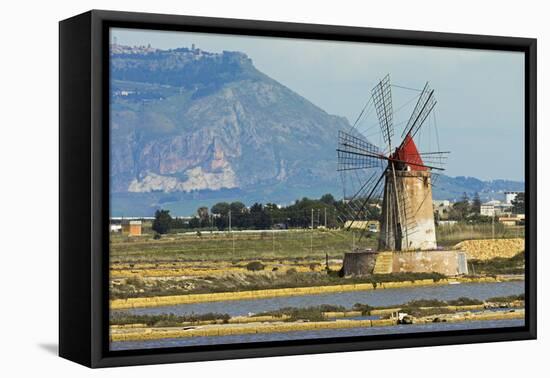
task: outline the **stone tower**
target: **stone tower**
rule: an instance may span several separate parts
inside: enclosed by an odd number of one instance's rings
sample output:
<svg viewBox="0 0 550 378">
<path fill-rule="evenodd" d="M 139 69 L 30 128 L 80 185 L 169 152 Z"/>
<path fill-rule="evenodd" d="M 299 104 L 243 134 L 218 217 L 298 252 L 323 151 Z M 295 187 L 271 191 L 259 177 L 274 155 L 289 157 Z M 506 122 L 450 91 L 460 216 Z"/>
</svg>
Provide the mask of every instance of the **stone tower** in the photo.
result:
<svg viewBox="0 0 550 378">
<path fill-rule="evenodd" d="M 391 157 L 391 161 L 385 175 L 385 184 L 382 208 L 381 232 L 379 242 L 379 250 L 405 251 L 418 250 L 432 250 L 437 249 L 431 185 L 431 171 L 425 166 L 412 138 L 408 134 L 402 144 Z"/>
</svg>

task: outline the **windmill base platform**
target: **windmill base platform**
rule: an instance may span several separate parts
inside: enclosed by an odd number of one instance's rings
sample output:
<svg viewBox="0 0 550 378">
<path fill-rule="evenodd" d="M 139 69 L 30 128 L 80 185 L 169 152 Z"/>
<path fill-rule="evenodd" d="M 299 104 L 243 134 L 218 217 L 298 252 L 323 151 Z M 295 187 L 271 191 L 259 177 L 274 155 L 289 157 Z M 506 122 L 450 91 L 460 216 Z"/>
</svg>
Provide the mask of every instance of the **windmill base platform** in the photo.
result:
<svg viewBox="0 0 550 378">
<path fill-rule="evenodd" d="M 345 253 L 343 265 L 343 273 L 347 276 L 367 276 L 372 274 L 409 273 L 439 273 L 449 276 L 454 276 L 468 274 L 467 258 L 466 253 L 458 250 L 437 250 L 415 251 L 379 251 L 379 252 L 360 250 Z"/>
</svg>

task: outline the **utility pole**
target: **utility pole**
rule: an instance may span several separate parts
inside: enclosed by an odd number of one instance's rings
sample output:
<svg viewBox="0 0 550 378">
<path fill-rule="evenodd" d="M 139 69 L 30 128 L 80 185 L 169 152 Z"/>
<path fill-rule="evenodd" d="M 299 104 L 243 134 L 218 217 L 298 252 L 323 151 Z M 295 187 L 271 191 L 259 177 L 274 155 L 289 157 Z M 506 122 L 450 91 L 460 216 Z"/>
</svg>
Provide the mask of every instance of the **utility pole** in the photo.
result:
<svg viewBox="0 0 550 378">
<path fill-rule="evenodd" d="M 491 227 L 493 235 L 493 241 L 495 238 L 495 215 L 494 213 L 491 219 Z"/>
<path fill-rule="evenodd" d="M 312 254 L 313 252 L 313 239 L 314 221 L 314 217 L 313 219 L 314 214 L 314 210 L 312 207 L 311 212 L 311 226 L 310 243 L 310 250 Z"/>
<path fill-rule="evenodd" d="M 326 230 L 327 227 L 327 219 L 326 206 L 324 209 L 324 226 Z"/>
<path fill-rule="evenodd" d="M 272 227 L 272 251 L 274 254 L 275 248 L 275 231 Z"/>
<path fill-rule="evenodd" d="M 234 235 L 232 232 L 232 225 L 231 210 L 229 210 L 228 213 L 229 230 L 232 240 L 232 250 L 233 256 L 235 253 L 235 244 Z"/>
</svg>

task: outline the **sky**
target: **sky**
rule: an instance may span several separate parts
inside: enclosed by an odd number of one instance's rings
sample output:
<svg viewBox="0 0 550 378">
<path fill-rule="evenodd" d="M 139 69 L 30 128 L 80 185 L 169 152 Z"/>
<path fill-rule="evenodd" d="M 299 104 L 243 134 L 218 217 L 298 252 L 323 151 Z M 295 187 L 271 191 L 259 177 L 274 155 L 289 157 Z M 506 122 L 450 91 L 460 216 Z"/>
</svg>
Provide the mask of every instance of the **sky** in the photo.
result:
<svg viewBox="0 0 550 378">
<path fill-rule="evenodd" d="M 399 128 L 406 123 L 414 106 L 416 97 L 427 81 L 435 92 L 437 103 L 433 113 L 423 126 L 418 141 L 421 151 L 450 150 L 445 173 L 451 176 L 471 176 L 486 180 L 501 179 L 524 180 L 524 53 L 518 52 L 343 42 L 179 32 L 123 29 L 111 29 L 111 40 L 123 45 L 149 45 L 161 49 L 195 46 L 208 52 L 237 51 L 246 53 L 252 60 L 256 68 L 299 94 L 330 114 L 346 117 L 352 125 L 369 99 L 372 87 L 387 74 L 391 76 L 396 139 L 402 134 Z M 383 147 L 375 111 L 356 127 L 374 143 Z"/>
</svg>

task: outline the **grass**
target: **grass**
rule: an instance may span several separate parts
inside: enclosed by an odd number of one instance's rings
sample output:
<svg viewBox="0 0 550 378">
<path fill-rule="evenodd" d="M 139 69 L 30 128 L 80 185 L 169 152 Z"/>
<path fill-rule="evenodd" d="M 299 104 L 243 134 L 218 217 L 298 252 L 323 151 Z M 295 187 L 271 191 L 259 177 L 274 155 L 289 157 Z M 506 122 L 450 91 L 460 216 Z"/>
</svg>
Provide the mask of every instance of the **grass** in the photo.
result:
<svg viewBox="0 0 550 378">
<path fill-rule="evenodd" d="M 327 273 L 323 272 L 297 272 L 290 270 L 285 273 L 273 272 L 258 272 L 243 274 L 229 275 L 222 278 L 216 277 L 207 277 L 191 279 L 167 279 L 150 281 L 137 278 L 126 279 L 126 284 L 110 286 L 110 299 L 116 299 L 193 294 L 246 291 L 253 290 L 323 286 L 347 284 L 366 283 L 380 284 L 385 282 L 412 281 L 430 279 L 437 281 L 446 278 L 440 273 L 397 273 L 364 277 L 340 278 L 336 272 Z"/>
<path fill-rule="evenodd" d="M 136 315 L 120 312 L 116 312 L 111 315 L 110 321 L 110 325 L 142 324 L 153 327 L 170 327 L 179 326 L 183 323 L 194 323 L 204 321 L 221 321 L 225 323 L 231 318 L 228 314 L 210 313 L 200 314 L 178 315 L 173 314 L 143 315 Z"/>
<path fill-rule="evenodd" d="M 357 303 L 355 303 L 352 308 L 352 311 L 361 311 L 362 315 L 370 315 L 372 310 L 376 308 L 367 304 Z"/>
<path fill-rule="evenodd" d="M 478 275 L 486 275 L 509 274 L 523 274 L 525 271 L 525 252 L 521 252 L 511 258 L 501 258 L 499 257 L 488 260 L 469 260 L 468 263 L 470 266 L 470 273 Z"/>
<path fill-rule="evenodd" d="M 426 279 L 441 280 L 445 275 L 433 273 L 399 273 L 347 278 L 339 277 L 337 270 L 324 271 L 326 255 L 333 261 L 331 268 L 336 269 L 345 252 L 349 252 L 353 248 L 377 248 L 377 234 L 371 234 L 359 241 L 358 231 L 326 230 L 294 230 L 278 232 L 267 231 L 254 233 L 229 233 L 175 234 L 165 235 L 156 241 L 151 233 L 138 237 L 129 237 L 111 234 L 110 261 L 120 272 L 119 277 L 136 277 L 111 281 L 110 294 L 111 299 L 223 292 L 363 283 L 379 284 L 384 282 L 411 281 Z M 460 225 L 437 227 L 438 237 L 447 243 L 454 244 L 465 239 L 474 237 L 487 238 L 492 232 L 491 225 Z M 477 274 L 523 273 L 523 263 L 519 257 L 512 259 L 495 259 L 488 262 L 473 261 L 472 270 Z M 500 237 L 509 236 L 509 229 L 499 224 L 496 228 Z M 156 279 L 141 279 L 148 276 L 145 268 L 158 271 L 161 276 L 150 275 Z M 193 275 L 189 273 L 189 266 L 196 268 L 199 264 L 204 269 Z M 246 271 L 246 266 L 250 263 L 249 269 L 261 269 L 259 264 L 264 265 L 264 270 Z M 223 271 L 222 275 L 216 275 L 211 270 Z"/>
<path fill-rule="evenodd" d="M 521 294 L 517 295 L 504 296 L 488 298 L 485 302 L 504 303 L 512 302 L 514 301 L 525 300 L 525 296 L 524 294 Z"/>
<path fill-rule="evenodd" d="M 194 235 L 173 235 L 166 236 L 159 240 L 153 240 L 152 235 L 135 238 L 128 238 L 117 235 L 111 236 L 110 254 L 112 262 L 167 261 L 240 261 L 244 260 L 302 258 L 324 258 L 327 253 L 333 258 L 342 258 L 344 252 L 351 250 L 353 246 L 367 248 L 375 248 L 378 242 L 374 237 L 364 238 L 358 246 L 358 233 L 344 231 L 324 230 L 292 230 L 287 232 L 233 233 L 212 234 L 205 232 L 200 236 Z"/>
<path fill-rule="evenodd" d="M 518 226 L 514 227 L 506 226 L 495 221 L 494 225 L 490 224 L 473 224 L 459 223 L 454 225 L 436 226 L 436 233 L 438 244 L 445 247 L 453 246 L 458 243 L 465 240 L 482 239 L 490 239 L 494 238 L 498 239 L 507 238 L 524 238 L 524 226 Z"/>
<path fill-rule="evenodd" d="M 291 259 L 324 258 L 327 253 L 330 258 L 342 258 L 343 254 L 354 247 L 369 248 L 377 248 L 377 234 L 372 234 L 362 238 L 359 244 L 359 231 L 325 230 L 293 230 L 281 232 L 266 231 L 255 233 L 215 233 L 202 232 L 200 236 L 193 234 L 169 234 L 156 241 L 152 234 L 131 238 L 120 235 L 111 234 L 110 254 L 113 263 L 127 262 L 156 261 L 236 261 L 266 259 Z M 452 246 L 464 240 L 494 238 L 503 238 L 524 237 L 524 227 L 507 227 L 495 222 L 494 228 L 491 224 L 458 224 L 451 226 L 437 226 L 436 231 L 439 245 L 446 247 Z"/>
<path fill-rule="evenodd" d="M 342 312 L 346 310 L 346 308 L 342 306 L 337 306 L 333 305 L 323 304 L 324 305 L 305 307 L 285 307 L 277 310 L 265 312 L 258 314 L 260 316 L 271 316 L 283 318 L 284 315 L 288 316 L 283 320 L 288 322 L 293 321 L 305 320 L 312 321 L 321 321 L 326 319 L 323 315 L 324 312 Z"/>
<path fill-rule="evenodd" d="M 484 301 L 465 297 L 461 297 L 457 299 L 444 301 L 432 299 L 420 299 L 411 301 L 401 306 L 401 311 L 415 317 L 426 316 L 440 314 L 452 313 L 456 312 L 455 310 L 447 307 L 448 306 L 459 306 L 482 305 Z"/>
</svg>

